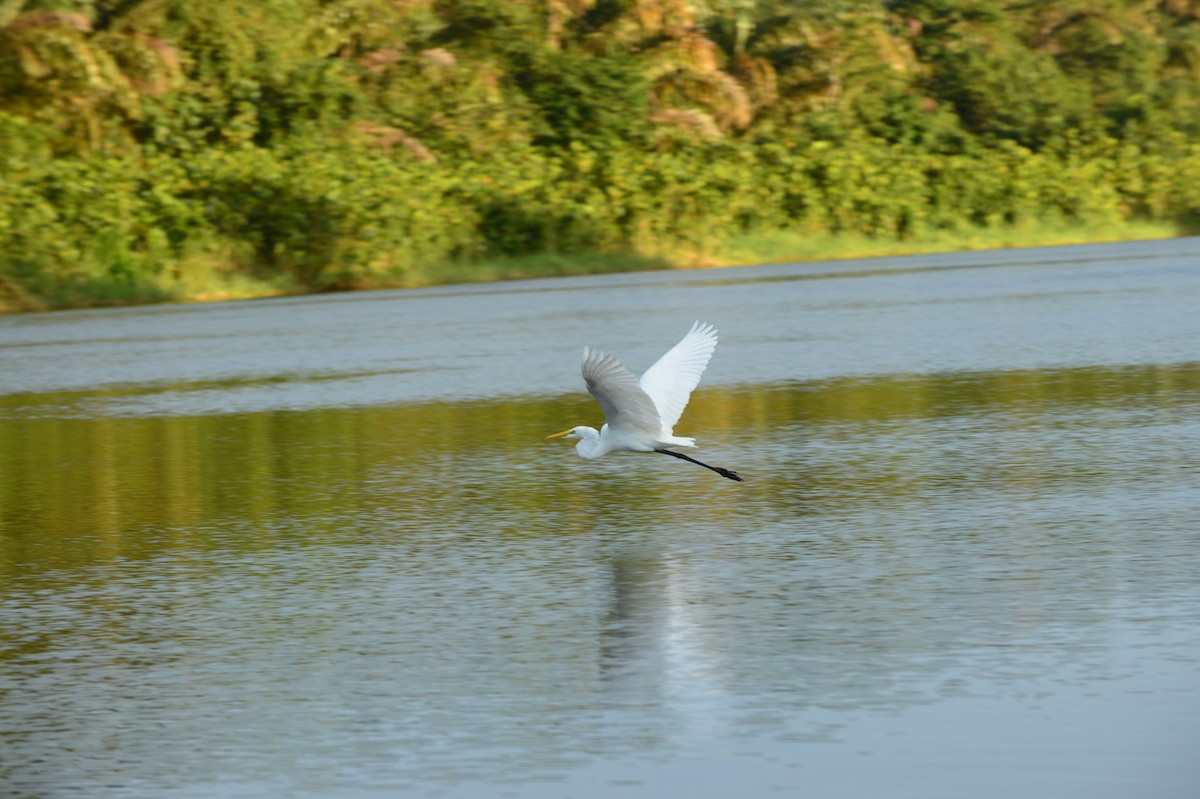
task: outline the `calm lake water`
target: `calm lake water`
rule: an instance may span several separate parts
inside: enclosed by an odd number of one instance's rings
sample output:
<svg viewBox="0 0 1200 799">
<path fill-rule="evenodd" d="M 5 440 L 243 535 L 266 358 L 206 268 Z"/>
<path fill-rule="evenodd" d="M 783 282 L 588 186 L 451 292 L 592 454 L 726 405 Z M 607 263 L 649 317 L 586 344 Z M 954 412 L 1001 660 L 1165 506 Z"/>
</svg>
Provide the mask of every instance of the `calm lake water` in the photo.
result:
<svg viewBox="0 0 1200 799">
<path fill-rule="evenodd" d="M 0 794 L 8 797 L 536 797 L 1179 797 L 1200 795 L 1200 238 L 1174 241 L 583 278 L 221 304 L 0 317 Z M 602 420 L 578 373 L 581 346 L 599 345 L 640 373 L 697 319 L 715 322 L 722 342 L 677 431 L 698 438 L 697 458 L 741 472 L 741 485 L 675 459 L 629 454 L 588 462 L 545 434 Z"/>
</svg>

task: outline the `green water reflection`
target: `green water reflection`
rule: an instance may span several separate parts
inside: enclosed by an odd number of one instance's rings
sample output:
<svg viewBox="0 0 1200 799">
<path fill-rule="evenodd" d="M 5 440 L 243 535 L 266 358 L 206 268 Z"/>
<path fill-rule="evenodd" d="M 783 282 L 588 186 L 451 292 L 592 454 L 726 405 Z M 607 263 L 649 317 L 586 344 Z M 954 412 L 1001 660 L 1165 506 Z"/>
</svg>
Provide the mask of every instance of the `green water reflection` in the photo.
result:
<svg viewBox="0 0 1200 799">
<path fill-rule="evenodd" d="M 679 431 L 698 436 L 709 461 L 741 470 L 748 482 L 738 487 L 671 459 L 618 456 L 598 462 L 581 462 L 566 445 L 542 441 L 545 434 L 575 423 L 599 423 L 588 396 L 270 412 L 213 416 L 58 418 L 37 411 L 65 404 L 57 395 L 0 397 L 0 569 L 13 576 L 190 548 L 264 549 L 288 542 L 359 540 L 378 528 L 412 536 L 445 530 L 493 535 L 556 535 L 582 532 L 608 522 L 634 525 L 660 521 L 681 505 L 712 523 L 756 511 L 794 516 L 836 512 L 850 502 L 859 508 L 936 499 L 952 492 L 976 489 L 1002 493 L 1086 487 L 1091 490 L 1139 477 L 1134 471 L 1183 468 L 1193 456 L 1172 446 L 1171 426 L 1191 423 L 1200 402 L 1200 363 L 1179 365 L 901 376 L 703 390 L 695 396 Z M 1131 447 L 1141 425 L 1151 425 L 1164 438 L 1160 447 Z M 1124 446 L 1147 454 L 1113 462 L 1110 448 Z"/>
</svg>

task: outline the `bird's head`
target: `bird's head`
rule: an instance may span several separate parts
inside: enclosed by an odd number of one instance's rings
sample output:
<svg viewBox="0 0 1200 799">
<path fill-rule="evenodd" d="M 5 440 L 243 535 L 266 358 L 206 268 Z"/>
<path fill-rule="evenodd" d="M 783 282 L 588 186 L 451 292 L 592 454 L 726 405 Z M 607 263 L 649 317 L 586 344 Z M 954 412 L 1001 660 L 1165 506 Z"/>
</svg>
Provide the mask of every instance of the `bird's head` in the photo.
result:
<svg viewBox="0 0 1200 799">
<path fill-rule="evenodd" d="M 559 438 L 572 439 L 581 439 L 585 437 L 585 431 L 591 431 L 594 435 L 595 431 L 591 428 L 581 426 L 577 426 L 567 430 L 547 436 L 546 440 Z"/>
</svg>

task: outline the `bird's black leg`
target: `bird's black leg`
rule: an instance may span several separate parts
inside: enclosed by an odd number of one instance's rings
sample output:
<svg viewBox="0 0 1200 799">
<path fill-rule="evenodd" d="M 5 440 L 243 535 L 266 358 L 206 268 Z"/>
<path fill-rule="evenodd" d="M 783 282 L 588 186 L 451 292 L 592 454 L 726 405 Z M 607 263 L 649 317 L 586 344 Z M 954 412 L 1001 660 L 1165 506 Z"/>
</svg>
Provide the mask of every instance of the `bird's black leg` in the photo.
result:
<svg viewBox="0 0 1200 799">
<path fill-rule="evenodd" d="M 666 449 L 656 449 L 655 452 L 665 454 L 700 465 L 717 473 L 724 477 L 735 481 L 742 482 L 742 478 L 738 476 L 736 472 L 719 467 L 712 466 L 695 459 L 682 453 Z"/>
</svg>

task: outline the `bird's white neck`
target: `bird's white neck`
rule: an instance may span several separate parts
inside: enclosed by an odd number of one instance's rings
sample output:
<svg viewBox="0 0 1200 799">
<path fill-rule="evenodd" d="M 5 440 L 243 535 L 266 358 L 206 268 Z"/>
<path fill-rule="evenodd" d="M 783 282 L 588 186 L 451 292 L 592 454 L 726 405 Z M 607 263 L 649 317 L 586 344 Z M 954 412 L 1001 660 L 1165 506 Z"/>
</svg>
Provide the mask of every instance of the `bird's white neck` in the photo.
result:
<svg viewBox="0 0 1200 799">
<path fill-rule="evenodd" d="M 582 458 L 589 459 L 599 458 L 608 451 L 607 443 L 604 439 L 603 432 L 590 427 L 576 427 L 575 432 L 580 438 L 575 450 Z"/>
</svg>

